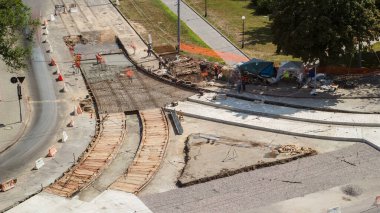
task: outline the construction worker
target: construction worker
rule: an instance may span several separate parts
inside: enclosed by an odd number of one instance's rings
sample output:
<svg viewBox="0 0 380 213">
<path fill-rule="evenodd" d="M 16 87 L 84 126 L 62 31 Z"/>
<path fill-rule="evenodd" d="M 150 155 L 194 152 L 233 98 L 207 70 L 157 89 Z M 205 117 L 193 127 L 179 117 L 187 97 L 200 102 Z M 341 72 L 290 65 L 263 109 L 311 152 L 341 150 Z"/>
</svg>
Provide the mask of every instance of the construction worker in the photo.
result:
<svg viewBox="0 0 380 213">
<path fill-rule="evenodd" d="M 163 69 L 162 68 L 164 64 L 164 61 L 162 57 L 160 55 L 159 60 L 159 69 Z"/>
<path fill-rule="evenodd" d="M 132 70 L 131 69 L 127 69 L 129 70 L 126 70 L 126 75 L 128 78 L 130 82 L 131 84 L 132 82 L 133 76 L 134 74 Z"/>
<path fill-rule="evenodd" d="M 133 51 L 132 55 L 135 55 L 136 50 L 136 46 L 132 41 L 132 44 L 131 42 L 129 46 L 133 49 Z"/>
<path fill-rule="evenodd" d="M 246 85 L 249 83 L 249 79 L 247 71 L 246 73 L 245 71 L 241 78 L 242 91 L 245 92 L 246 90 Z"/>
<path fill-rule="evenodd" d="M 148 47 L 147 53 L 148 53 L 147 57 L 150 57 L 152 52 L 152 43 L 151 45 L 149 42 Z"/>
<path fill-rule="evenodd" d="M 215 79 L 218 79 L 219 69 L 218 65 L 219 64 L 215 63 L 213 68 L 214 74 Z"/>
<path fill-rule="evenodd" d="M 101 64 L 103 59 L 102 58 L 101 54 L 99 53 L 97 53 L 96 56 L 97 64 Z"/>
</svg>

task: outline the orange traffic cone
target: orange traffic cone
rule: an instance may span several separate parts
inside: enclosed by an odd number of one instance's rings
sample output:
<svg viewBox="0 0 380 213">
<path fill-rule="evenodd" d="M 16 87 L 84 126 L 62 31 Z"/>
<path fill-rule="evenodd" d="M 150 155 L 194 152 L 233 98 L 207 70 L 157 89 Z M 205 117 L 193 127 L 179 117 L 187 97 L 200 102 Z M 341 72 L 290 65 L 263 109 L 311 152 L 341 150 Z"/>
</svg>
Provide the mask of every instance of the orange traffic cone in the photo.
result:
<svg viewBox="0 0 380 213">
<path fill-rule="evenodd" d="M 57 150 L 53 145 L 50 149 L 49 147 L 48 154 L 47 156 L 50 157 L 54 157 L 57 152 Z"/>
<path fill-rule="evenodd" d="M 74 121 L 72 119 L 67 126 L 68 127 L 74 127 Z"/>
<path fill-rule="evenodd" d="M 54 59 L 52 58 L 51 57 L 51 62 L 48 64 L 51 66 L 56 66 L 56 63 Z"/>
<path fill-rule="evenodd" d="M 77 106 L 77 114 L 79 115 L 83 113 L 83 112 L 80 106 Z"/>
<path fill-rule="evenodd" d="M 62 74 L 60 72 L 57 79 L 57 81 L 63 81 L 64 80 Z"/>
</svg>

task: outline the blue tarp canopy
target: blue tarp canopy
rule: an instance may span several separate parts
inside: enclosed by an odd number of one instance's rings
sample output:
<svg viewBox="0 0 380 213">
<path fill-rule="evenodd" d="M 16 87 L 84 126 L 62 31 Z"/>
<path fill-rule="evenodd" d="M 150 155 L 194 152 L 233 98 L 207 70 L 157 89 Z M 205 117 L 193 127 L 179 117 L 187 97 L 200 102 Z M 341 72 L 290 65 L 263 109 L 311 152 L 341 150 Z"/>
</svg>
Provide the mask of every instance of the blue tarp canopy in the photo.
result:
<svg viewBox="0 0 380 213">
<path fill-rule="evenodd" d="M 274 66 L 273 62 L 266 61 L 258 59 L 253 58 L 253 59 L 240 65 L 239 66 L 239 70 L 242 72 L 247 72 L 254 75 L 258 75 L 264 77 L 273 77 L 275 74 Z"/>
</svg>

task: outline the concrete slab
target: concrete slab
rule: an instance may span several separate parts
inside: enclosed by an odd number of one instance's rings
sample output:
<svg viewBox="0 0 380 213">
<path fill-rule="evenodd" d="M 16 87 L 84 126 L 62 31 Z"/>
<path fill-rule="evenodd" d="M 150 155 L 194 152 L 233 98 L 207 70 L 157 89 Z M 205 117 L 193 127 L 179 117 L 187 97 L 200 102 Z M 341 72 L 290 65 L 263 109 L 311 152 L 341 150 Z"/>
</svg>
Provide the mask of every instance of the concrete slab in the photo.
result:
<svg viewBox="0 0 380 213">
<path fill-rule="evenodd" d="M 189 101 L 226 109 L 234 111 L 238 111 L 249 114 L 249 113 L 266 116 L 266 115 L 277 118 L 282 118 L 292 120 L 304 121 L 306 122 L 339 125 L 361 126 L 374 127 L 380 127 L 380 114 L 364 114 L 344 113 L 324 112 L 326 111 L 309 110 L 265 104 L 260 102 L 247 101 L 230 97 L 220 96 L 214 93 L 206 93 L 202 96 L 196 95 L 188 98 Z"/>
<path fill-rule="evenodd" d="M 45 213 L 54 212 L 58 211 L 63 213 L 78 212 L 118 212 L 133 213 L 137 212 L 146 213 L 152 213 L 136 196 L 132 194 L 119 191 L 107 190 L 101 194 L 91 202 L 86 202 L 75 199 L 68 199 L 46 193 L 41 193 L 31 198 L 14 208 L 8 211 L 10 213 L 31 213 L 36 212 L 36 208 L 41 213 Z"/>
<path fill-rule="evenodd" d="M 239 126 L 285 134 L 323 139 L 337 140 L 361 142 L 363 139 L 362 129 L 372 129 L 365 127 L 361 128 L 359 127 L 349 126 L 327 125 L 303 122 L 299 121 L 289 121 L 289 120 L 264 117 L 237 112 L 191 102 L 180 102 L 178 106 L 174 107 L 167 107 L 177 111 L 181 111 L 184 115 L 225 123 L 233 124 Z"/>
</svg>

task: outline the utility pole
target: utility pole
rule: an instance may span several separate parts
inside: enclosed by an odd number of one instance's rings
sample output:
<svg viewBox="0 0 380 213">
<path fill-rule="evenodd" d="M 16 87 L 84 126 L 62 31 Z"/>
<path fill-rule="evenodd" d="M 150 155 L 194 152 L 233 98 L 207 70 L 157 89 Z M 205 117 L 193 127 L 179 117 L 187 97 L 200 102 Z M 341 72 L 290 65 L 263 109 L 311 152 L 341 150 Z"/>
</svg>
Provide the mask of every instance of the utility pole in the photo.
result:
<svg viewBox="0 0 380 213">
<path fill-rule="evenodd" d="M 207 17 L 207 0 L 205 0 L 205 12 L 204 16 Z"/>
</svg>

